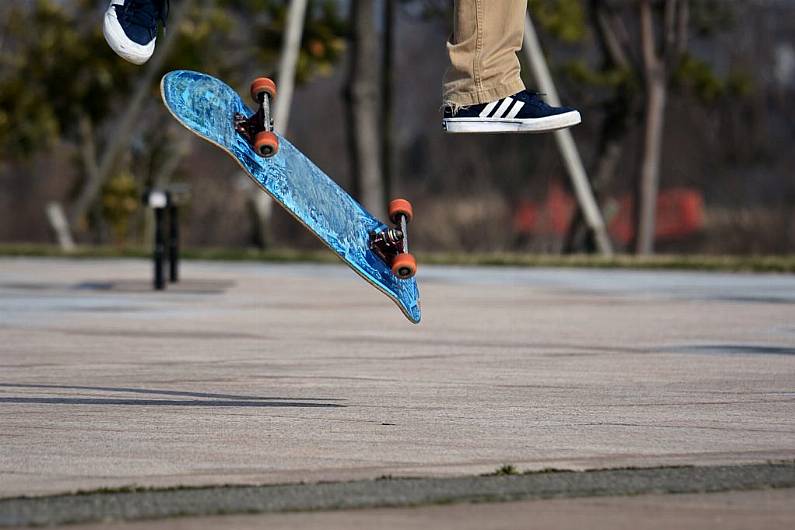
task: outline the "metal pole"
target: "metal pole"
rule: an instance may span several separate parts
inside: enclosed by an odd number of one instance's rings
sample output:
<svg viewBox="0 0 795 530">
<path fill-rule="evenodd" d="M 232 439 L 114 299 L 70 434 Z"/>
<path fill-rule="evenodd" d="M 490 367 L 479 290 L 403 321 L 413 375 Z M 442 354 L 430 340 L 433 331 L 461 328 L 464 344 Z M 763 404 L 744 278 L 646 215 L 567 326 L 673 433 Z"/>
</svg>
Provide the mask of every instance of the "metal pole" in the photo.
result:
<svg viewBox="0 0 795 530">
<path fill-rule="evenodd" d="M 46 214 L 55 233 L 61 249 L 66 252 L 73 252 L 76 248 L 70 229 L 69 224 L 61 203 L 57 202 L 48 202 L 46 208 Z"/>
<path fill-rule="evenodd" d="M 571 180 L 577 200 L 582 210 L 587 224 L 594 234 L 597 248 L 602 255 L 608 256 L 613 254 L 612 246 L 600 211 L 592 192 L 589 180 L 572 135 L 570 129 L 555 130 L 555 138 Z M 524 43 L 523 48 L 528 60 L 535 79 L 541 91 L 546 94 L 549 103 L 555 106 L 560 106 L 560 101 L 545 59 L 532 21 L 528 12 L 525 21 Z"/>
<path fill-rule="evenodd" d="M 275 132 L 284 135 L 288 127 L 290 109 L 294 90 L 296 65 L 299 57 L 301 41 L 307 4 L 307 0 L 291 0 L 288 10 L 280 60 L 278 69 L 277 94 L 272 110 Z M 267 225 L 270 220 L 272 209 L 272 202 L 269 196 L 261 191 L 257 186 L 251 186 L 251 199 L 259 226 L 263 247 L 268 247 Z"/>
<path fill-rule="evenodd" d="M 163 223 L 164 219 L 164 212 L 165 208 L 161 207 L 154 208 L 155 220 L 155 242 L 153 255 L 154 269 L 154 290 L 163 290 L 165 286 L 163 266 L 165 250 L 165 240 Z"/>
<path fill-rule="evenodd" d="M 289 121 L 289 113 L 294 90 L 296 65 L 299 57 L 301 41 L 307 4 L 307 0 L 292 0 L 289 4 L 278 72 L 277 88 L 278 92 L 274 108 L 274 128 L 280 134 L 285 134 Z"/>
</svg>

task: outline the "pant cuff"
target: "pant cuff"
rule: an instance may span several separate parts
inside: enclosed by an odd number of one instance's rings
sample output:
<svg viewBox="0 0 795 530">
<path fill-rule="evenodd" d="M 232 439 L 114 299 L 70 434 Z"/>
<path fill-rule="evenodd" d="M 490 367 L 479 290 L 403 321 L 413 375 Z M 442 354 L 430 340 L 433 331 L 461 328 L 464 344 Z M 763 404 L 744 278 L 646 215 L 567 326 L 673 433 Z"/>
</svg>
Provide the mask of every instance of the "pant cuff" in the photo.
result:
<svg viewBox="0 0 795 530">
<path fill-rule="evenodd" d="M 471 92 L 454 92 L 446 93 L 443 98 L 443 104 L 457 107 L 488 103 L 510 96 L 526 89 L 521 79 L 517 79 L 512 82 Z"/>
</svg>

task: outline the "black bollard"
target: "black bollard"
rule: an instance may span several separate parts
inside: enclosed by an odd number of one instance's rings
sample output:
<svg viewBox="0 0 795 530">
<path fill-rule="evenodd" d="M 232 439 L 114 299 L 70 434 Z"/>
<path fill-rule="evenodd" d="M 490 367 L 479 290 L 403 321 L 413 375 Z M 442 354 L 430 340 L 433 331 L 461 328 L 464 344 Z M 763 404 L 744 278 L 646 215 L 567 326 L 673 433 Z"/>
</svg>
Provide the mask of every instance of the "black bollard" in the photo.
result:
<svg viewBox="0 0 795 530">
<path fill-rule="evenodd" d="M 163 222 L 164 220 L 164 208 L 160 207 L 153 208 L 155 217 L 155 241 L 153 257 L 154 265 L 154 289 L 161 290 L 165 289 L 164 272 L 163 268 L 164 264 L 165 244 L 165 238 Z"/>
<path fill-rule="evenodd" d="M 169 213 L 169 278 L 170 282 L 178 282 L 179 250 L 179 211 L 177 206 L 174 201 L 170 198 L 168 207 Z"/>
<path fill-rule="evenodd" d="M 189 197 L 189 188 L 184 185 L 175 184 L 167 190 L 157 189 L 147 189 L 142 198 L 143 203 L 153 210 L 155 223 L 154 230 L 154 248 L 153 252 L 154 272 L 154 290 L 162 290 L 166 288 L 165 269 L 165 260 L 168 259 L 169 265 L 168 277 L 170 282 L 179 282 L 179 239 L 180 235 L 179 218 L 179 205 L 185 203 Z M 165 223 L 169 225 L 167 234 Z"/>
</svg>

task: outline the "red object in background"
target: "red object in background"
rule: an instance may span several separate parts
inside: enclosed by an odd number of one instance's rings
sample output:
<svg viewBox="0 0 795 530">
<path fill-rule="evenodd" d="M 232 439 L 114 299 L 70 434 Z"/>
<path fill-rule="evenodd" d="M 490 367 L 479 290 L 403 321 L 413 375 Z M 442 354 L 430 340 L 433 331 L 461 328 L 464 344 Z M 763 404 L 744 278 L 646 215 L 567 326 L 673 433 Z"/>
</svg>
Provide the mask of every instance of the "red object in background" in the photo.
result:
<svg viewBox="0 0 795 530">
<path fill-rule="evenodd" d="M 631 196 L 627 195 L 616 201 L 617 209 L 616 213 L 608 221 L 608 231 L 612 239 L 623 245 L 627 245 L 633 240 L 634 236 L 633 201 Z"/>
<path fill-rule="evenodd" d="M 657 200 L 655 238 L 660 240 L 681 238 L 686 237 L 700 230 L 704 224 L 704 213 L 703 196 L 699 191 L 689 188 L 673 188 L 659 192 Z M 632 242 L 635 232 L 633 206 L 634 202 L 630 196 L 625 196 L 619 202 L 618 212 L 609 222 L 608 229 L 611 236 L 617 241 L 625 245 Z"/>
<path fill-rule="evenodd" d="M 513 230 L 515 233 L 526 234 L 530 234 L 534 232 L 538 217 L 538 213 L 536 205 L 526 200 L 523 199 L 519 201 L 513 215 Z"/>
<path fill-rule="evenodd" d="M 549 186 L 545 202 L 540 206 L 529 201 L 521 200 L 515 209 L 513 218 L 514 232 L 528 234 L 563 235 L 566 231 L 571 218 L 574 213 L 575 204 L 573 199 L 558 181 L 552 181 Z"/>
<path fill-rule="evenodd" d="M 699 191 L 687 188 L 676 188 L 663 191 L 659 196 L 657 203 L 657 220 L 655 236 L 660 239 L 671 239 L 685 237 L 701 229 L 704 225 L 704 209 L 703 196 Z"/>
<path fill-rule="evenodd" d="M 702 228 L 704 223 L 704 213 L 703 196 L 698 190 L 687 188 L 673 188 L 659 192 L 657 203 L 657 218 L 655 235 L 657 239 L 677 239 L 693 234 Z M 559 182 L 552 182 L 549 188 L 545 202 L 541 205 L 526 201 L 520 201 L 514 213 L 514 229 L 517 233 L 543 235 L 551 235 L 563 236 L 568 228 L 575 206 L 573 197 L 565 191 Z M 627 195 L 618 200 L 618 211 L 608 223 L 608 229 L 612 238 L 624 245 L 629 244 L 634 237 L 633 202 L 631 195 Z"/>
<path fill-rule="evenodd" d="M 561 235 L 565 234 L 575 210 L 575 203 L 573 198 L 567 193 L 559 182 L 553 181 L 550 185 L 545 206 L 549 221 L 550 228 L 552 233 Z"/>
</svg>

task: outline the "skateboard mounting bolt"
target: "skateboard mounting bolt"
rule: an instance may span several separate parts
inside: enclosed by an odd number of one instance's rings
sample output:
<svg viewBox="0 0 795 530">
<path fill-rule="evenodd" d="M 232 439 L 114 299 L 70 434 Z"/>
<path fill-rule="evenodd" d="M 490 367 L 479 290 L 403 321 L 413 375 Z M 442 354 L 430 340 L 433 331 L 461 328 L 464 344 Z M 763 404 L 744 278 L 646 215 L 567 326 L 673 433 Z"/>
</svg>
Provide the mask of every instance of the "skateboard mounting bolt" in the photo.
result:
<svg viewBox="0 0 795 530">
<path fill-rule="evenodd" d="M 370 233 L 370 247 L 390 268 L 395 276 L 404 280 L 413 277 L 416 271 L 416 260 L 409 252 L 407 226 L 413 214 L 411 204 L 404 199 L 396 199 L 390 202 L 389 217 L 395 226 L 391 227 L 386 227 L 379 231 Z"/>
<path fill-rule="evenodd" d="M 370 243 L 372 249 L 379 251 L 385 255 L 399 253 L 404 239 L 404 235 L 402 231 L 396 228 L 388 228 L 380 232 L 375 232 L 371 234 Z"/>
<path fill-rule="evenodd" d="M 279 147 L 278 137 L 273 133 L 273 122 L 271 112 L 271 101 L 275 95 L 275 84 L 268 78 L 258 78 L 251 84 L 251 95 L 257 105 L 257 111 L 250 116 L 239 113 L 235 113 L 233 117 L 234 128 L 252 147 L 259 155 L 267 158 L 276 154 Z"/>
</svg>

